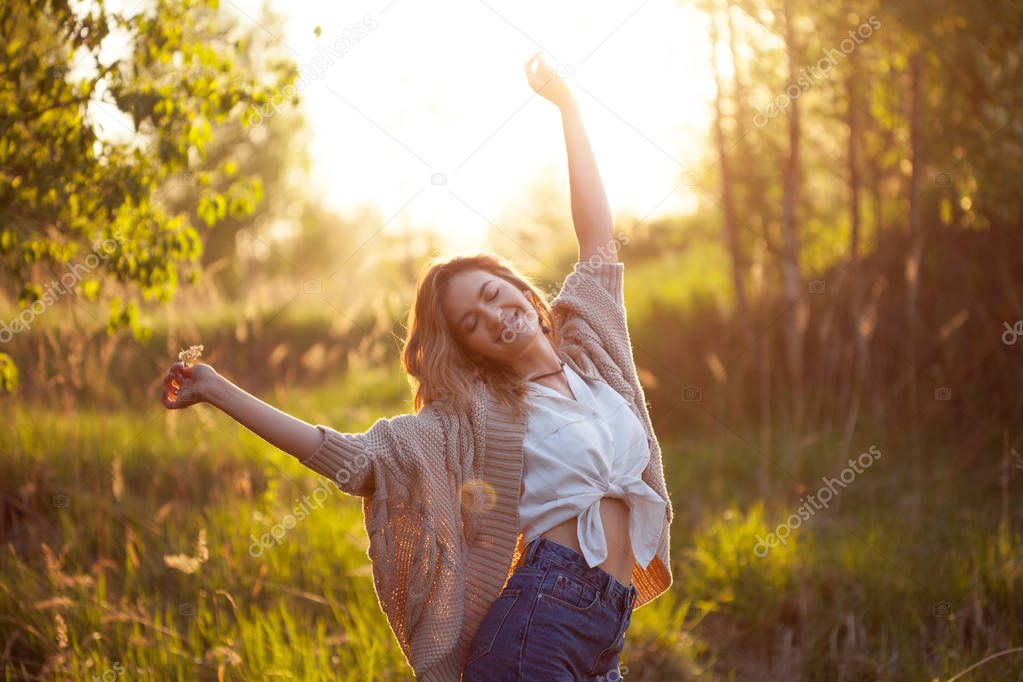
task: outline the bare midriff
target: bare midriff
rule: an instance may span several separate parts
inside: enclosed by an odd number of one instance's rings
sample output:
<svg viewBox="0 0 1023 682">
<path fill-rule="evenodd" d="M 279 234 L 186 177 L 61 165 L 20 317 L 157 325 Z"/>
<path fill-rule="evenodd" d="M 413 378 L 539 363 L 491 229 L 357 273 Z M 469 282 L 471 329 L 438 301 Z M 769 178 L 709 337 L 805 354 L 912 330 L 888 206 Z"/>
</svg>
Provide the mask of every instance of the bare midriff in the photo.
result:
<svg viewBox="0 0 1023 682">
<path fill-rule="evenodd" d="M 606 560 L 597 566 L 614 577 L 621 583 L 627 587 L 631 585 L 631 578 L 635 564 L 629 531 L 630 509 L 623 499 L 608 496 L 600 499 L 600 512 L 608 554 Z M 583 554 L 578 541 L 577 515 L 541 534 L 545 537 Z M 542 383 L 570 399 L 577 400 L 564 373 L 551 377 L 545 377 Z"/>
<path fill-rule="evenodd" d="M 607 559 L 597 566 L 613 576 L 626 587 L 630 585 L 635 562 L 629 530 L 630 509 L 622 499 L 611 497 L 603 497 L 600 502 L 600 511 L 608 552 Z M 556 526 L 541 535 L 583 554 L 578 541 L 577 522 L 577 515 Z"/>
</svg>

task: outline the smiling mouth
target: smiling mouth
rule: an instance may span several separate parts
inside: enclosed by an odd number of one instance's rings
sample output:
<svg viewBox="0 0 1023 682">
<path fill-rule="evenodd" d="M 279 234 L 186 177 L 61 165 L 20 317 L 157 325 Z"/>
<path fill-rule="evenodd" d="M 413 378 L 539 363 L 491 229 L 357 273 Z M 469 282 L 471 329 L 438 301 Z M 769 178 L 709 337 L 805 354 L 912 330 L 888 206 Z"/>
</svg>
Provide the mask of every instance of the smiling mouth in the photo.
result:
<svg viewBox="0 0 1023 682">
<path fill-rule="evenodd" d="M 502 321 L 503 330 L 499 334 L 495 340 L 495 343 L 511 343 L 503 341 L 503 336 L 505 331 L 509 331 L 516 332 L 518 323 L 521 317 L 520 311 L 517 309 L 507 319 Z"/>
</svg>

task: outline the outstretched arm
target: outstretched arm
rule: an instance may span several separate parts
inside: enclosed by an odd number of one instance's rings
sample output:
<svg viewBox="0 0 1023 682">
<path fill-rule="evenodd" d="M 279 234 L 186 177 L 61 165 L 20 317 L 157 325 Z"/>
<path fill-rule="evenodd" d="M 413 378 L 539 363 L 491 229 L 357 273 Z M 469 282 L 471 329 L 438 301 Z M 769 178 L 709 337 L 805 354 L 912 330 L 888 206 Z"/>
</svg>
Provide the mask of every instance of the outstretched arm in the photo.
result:
<svg viewBox="0 0 1023 682">
<path fill-rule="evenodd" d="M 585 261 L 594 255 L 604 262 L 617 262 L 613 231 L 613 220 L 595 158 L 574 97 L 564 82 L 537 53 L 526 63 L 525 70 L 531 86 L 536 92 L 558 106 L 561 113 L 567 151 L 570 183 L 572 217 L 580 252 L 579 261 Z"/>
<path fill-rule="evenodd" d="M 206 402 L 215 406 L 274 446 L 301 460 L 313 454 L 320 446 L 325 437 L 318 428 L 277 409 L 237 386 L 206 364 L 197 364 L 186 367 L 180 362 L 173 365 L 165 378 L 164 405 L 170 409 L 179 409 L 200 402 Z"/>
<path fill-rule="evenodd" d="M 390 480 L 410 481 L 430 470 L 430 464 L 447 447 L 448 419 L 435 401 L 417 413 L 377 419 L 365 432 L 341 432 L 322 424 L 311 425 L 279 410 L 248 393 L 217 373 L 211 366 L 204 364 L 185 366 L 180 362 L 173 365 L 165 377 L 162 401 L 167 409 L 180 409 L 202 402 L 212 404 L 274 446 L 292 455 L 303 465 L 335 482 L 343 492 L 365 497 Z"/>
</svg>

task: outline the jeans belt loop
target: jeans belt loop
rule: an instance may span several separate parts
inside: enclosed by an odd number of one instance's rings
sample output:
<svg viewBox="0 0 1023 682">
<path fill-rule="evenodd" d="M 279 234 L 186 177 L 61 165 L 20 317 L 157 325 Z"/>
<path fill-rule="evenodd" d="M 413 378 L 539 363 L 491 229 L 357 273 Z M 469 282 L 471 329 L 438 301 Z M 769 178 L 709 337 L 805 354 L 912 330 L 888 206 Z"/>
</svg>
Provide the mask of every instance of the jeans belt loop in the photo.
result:
<svg viewBox="0 0 1023 682">
<path fill-rule="evenodd" d="M 532 562 L 538 550 L 542 536 L 538 536 L 530 542 L 528 546 L 524 563 L 528 564 Z"/>
<path fill-rule="evenodd" d="M 601 601 L 602 605 L 605 605 L 609 603 L 610 598 L 614 584 L 614 580 L 612 576 L 608 575 L 606 578 L 605 584 L 602 590 Z"/>
</svg>

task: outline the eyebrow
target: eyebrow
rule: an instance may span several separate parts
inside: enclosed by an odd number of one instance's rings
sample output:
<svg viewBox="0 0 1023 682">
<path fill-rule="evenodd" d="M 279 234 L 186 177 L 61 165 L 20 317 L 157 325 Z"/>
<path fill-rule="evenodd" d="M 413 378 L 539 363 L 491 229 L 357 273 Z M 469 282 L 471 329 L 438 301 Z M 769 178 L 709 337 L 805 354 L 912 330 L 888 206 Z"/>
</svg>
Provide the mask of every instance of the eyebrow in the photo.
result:
<svg viewBox="0 0 1023 682">
<path fill-rule="evenodd" d="M 477 298 L 482 297 L 485 287 L 490 283 L 494 281 L 493 279 L 488 279 L 482 283 L 478 291 Z M 465 320 L 471 312 L 471 310 L 462 316 L 458 321 L 457 325 L 460 329 Z"/>
</svg>

